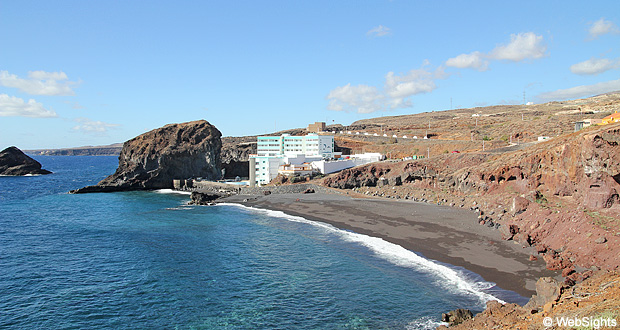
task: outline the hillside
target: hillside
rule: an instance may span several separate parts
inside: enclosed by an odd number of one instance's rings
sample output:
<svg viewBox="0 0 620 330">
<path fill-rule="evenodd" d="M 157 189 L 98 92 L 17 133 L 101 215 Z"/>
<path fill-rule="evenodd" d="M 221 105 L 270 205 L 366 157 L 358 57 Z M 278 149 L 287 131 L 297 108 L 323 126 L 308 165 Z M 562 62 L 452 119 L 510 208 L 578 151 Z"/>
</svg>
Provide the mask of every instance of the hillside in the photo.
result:
<svg viewBox="0 0 620 330">
<path fill-rule="evenodd" d="M 614 270 L 620 267 L 620 157 L 620 123 L 591 127 L 575 133 L 568 134 L 514 151 L 502 153 L 477 152 L 440 155 L 426 159 L 395 162 L 386 162 L 353 168 L 330 176 L 323 181 L 326 186 L 344 189 L 355 189 L 365 194 L 387 197 L 421 200 L 441 204 L 480 209 L 481 219 L 492 225 L 497 225 L 506 239 L 513 239 L 522 244 L 536 246 L 550 269 L 565 270 L 568 275 L 579 267 L 588 268 L 593 266 Z"/>
<path fill-rule="evenodd" d="M 524 106 L 520 105 L 504 105 L 430 112 L 408 115 L 379 117 L 357 121 L 348 126 L 331 128 L 336 132 L 336 143 L 341 147 L 349 148 L 354 152 L 381 152 L 393 158 L 400 158 L 416 155 L 433 156 L 454 151 L 464 152 L 485 151 L 511 146 L 515 150 L 523 144 L 537 141 L 539 136 L 556 137 L 574 131 L 574 123 L 583 119 L 602 118 L 616 111 L 620 111 L 620 92 L 615 92 L 589 98 Z M 427 134 L 430 139 L 423 139 Z M 507 151 L 501 149 L 496 152 Z"/>
</svg>

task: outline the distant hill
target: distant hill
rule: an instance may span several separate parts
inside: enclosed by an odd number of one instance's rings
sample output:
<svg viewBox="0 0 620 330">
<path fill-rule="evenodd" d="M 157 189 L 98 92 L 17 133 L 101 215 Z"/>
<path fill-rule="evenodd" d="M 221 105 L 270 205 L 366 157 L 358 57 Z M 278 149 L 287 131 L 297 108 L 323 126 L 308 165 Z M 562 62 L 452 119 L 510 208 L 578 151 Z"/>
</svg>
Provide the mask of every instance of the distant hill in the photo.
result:
<svg viewBox="0 0 620 330">
<path fill-rule="evenodd" d="M 427 155 L 431 156 L 454 151 L 465 152 L 472 152 L 495 149 L 499 151 L 510 151 L 502 149 L 519 144 L 537 142 L 540 136 L 552 138 L 574 132 L 576 122 L 585 119 L 599 119 L 620 110 L 620 92 L 613 92 L 582 99 L 550 102 L 539 104 L 515 105 L 497 105 L 472 108 L 437 111 L 406 115 L 377 117 L 357 121 L 348 126 L 337 128 L 336 143 L 339 147 L 351 149 L 352 153 L 369 152 L 379 152 L 393 158 L 399 158 L 415 155 Z"/>
<path fill-rule="evenodd" d="M 115 144 L 100 146 L 86 146 L 73 148 L 51 149 L 45 149 L 25 150 L 26 153 L 34 155 L 55 156 L 110 156 L 119 155 L 123 145 L 123 143 L 115 143 Z"/>
</svg>

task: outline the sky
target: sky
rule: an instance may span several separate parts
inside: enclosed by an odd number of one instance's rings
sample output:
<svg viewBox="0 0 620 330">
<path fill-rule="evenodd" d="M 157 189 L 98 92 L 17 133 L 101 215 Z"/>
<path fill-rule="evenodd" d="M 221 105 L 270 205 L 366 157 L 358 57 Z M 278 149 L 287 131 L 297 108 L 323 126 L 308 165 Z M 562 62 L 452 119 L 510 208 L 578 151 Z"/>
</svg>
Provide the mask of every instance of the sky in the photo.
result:
<svg viewBox="0 0 620 330">
<path fill-rule="evenodd" d="M 166 124 L 205 119 L 217 127 L 224 136 L 258 135 L 286 129 L 304 127 L 316 121 L 348 125 L 360 119 L 501 104 L 538 103 L 585 97 L 620 90 L 620 1 L 406 1 L 402 0 L 350 1 L 56 1 L 0 0 L 0 149 L 14 145 L 21 149 L 58 148 L 119 143 Z"/>
</svg>

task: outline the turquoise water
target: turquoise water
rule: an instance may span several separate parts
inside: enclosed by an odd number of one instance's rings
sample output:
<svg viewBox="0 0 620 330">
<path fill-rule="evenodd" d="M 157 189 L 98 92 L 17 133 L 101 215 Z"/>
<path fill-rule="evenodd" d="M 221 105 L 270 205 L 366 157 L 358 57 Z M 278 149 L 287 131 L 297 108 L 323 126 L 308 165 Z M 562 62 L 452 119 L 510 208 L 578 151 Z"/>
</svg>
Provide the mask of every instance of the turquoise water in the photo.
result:
<svg viewBox="0 0 620 330">
<path fill-rule="evenodd" d="M 187 206 L 188 196 L 167 192 L 135 192 L 71 195 L 67 191 L 97 182 L 116 168 L 117 157 L 49 157 L 36 157 L 53 175 L 26 177 L 0 177 L 0 293 L 0 328 L 19 329 L 49 328 L 58 329 L 108 328 L 131 329 L 424 329 L 437 327 L 442 312 L 460 307 L 480 311 L 488 299 L 519 300 L 519 296 L 496 288 L 464 270 L 428 261 L 411 252 L 381 240 L 270 211 L 249 209 L 233 205 Z"/>
</svg>

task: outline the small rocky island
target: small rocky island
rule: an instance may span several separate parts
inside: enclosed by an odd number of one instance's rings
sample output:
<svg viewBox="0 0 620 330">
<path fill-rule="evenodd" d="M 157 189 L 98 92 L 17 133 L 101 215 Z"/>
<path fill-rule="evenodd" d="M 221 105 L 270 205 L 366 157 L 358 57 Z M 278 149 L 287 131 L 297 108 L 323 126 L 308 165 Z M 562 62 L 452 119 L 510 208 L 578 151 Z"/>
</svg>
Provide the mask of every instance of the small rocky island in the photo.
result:
<svg viewBox="0 0 620 330">
<path fill-rule="evenodd" d="M 37 161 L 28 156 L 15 146 L 11 146 L 0 152 L 0 175 L 11 176 L 38 175 L 51 174 L 52 172 L 42 169 L 42 165 Z"/>
<path fill-rule="evenodd" d="M 173 179 L 200 177 L 206 180 L 218 180 L 221 176 L 220 162 L 221 142 L 221 132 L 214 126 L 204 120 L 200 120 L 179 124 L 170 124 L 138 136 L 124 143 L 119 158 L 119 165 L 116 172 L 95 185 L 69 191 L 73 193 L 109 192 L 120 191 L 162 189 L 173 188 Z"/>
</svg>

